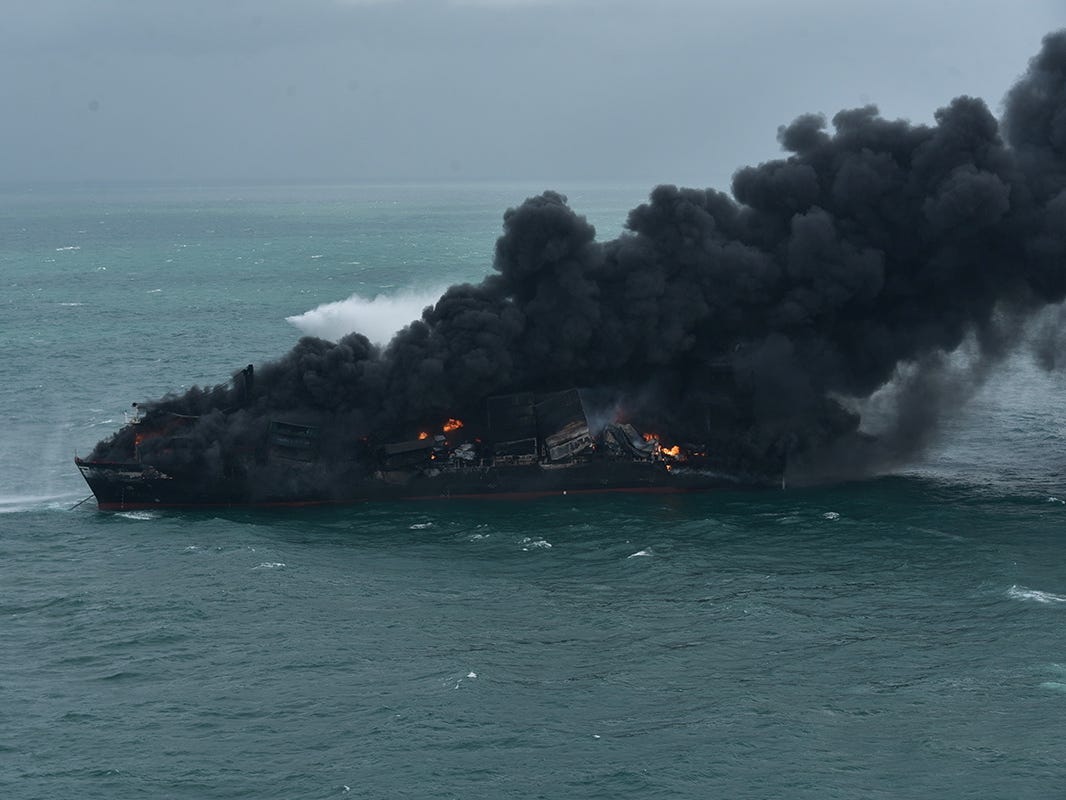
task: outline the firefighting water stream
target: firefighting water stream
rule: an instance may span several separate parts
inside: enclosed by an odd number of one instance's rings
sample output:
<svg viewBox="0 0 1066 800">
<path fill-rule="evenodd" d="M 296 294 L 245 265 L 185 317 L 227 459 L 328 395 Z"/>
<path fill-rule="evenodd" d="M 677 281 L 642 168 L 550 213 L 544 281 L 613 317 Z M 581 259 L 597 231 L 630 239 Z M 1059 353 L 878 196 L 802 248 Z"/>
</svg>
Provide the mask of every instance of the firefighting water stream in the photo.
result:
<svg viewBox="0 0 1066 800">
<path fill-rule="evenodd" d="M 623 236 L 600 242 L 593 226 L 554 191 L 545 191 L 506 211 L 491 274 L 479 283 L 454 285 L 383 347 L 356 331 L 331 342 L 308 336 L 281 358 L 240 374 L 232 383 L 170 396 L 147 407 L 150 420 L 138 431 L 132 425 L 96 447 L 92 461 L 139 460 L 220 480 L 234 474 L 234 453 L 252 451 L 284 424 L 284 448 L 303 429 L 320 463 L 360 460 L 369 475 L 384 443 L 404 440 L 451 417 L 484 421 L 487 397 L 512 393 L 550 393 L 577 387 L 596 393 L 604 406 L 623 409 L 624 423 L 665 434 L 668 446 L 709 453 L 707 467 L 746 475 L 784 475 L 794 482 L 855 476 L 903 464 L 921 451 L 947 411 L 958 407 L 997 363 L 1031 332 L 1033 315 L 1066 295 L 1066 33 L 1051 35 L 1006 99 L 1000 121 L 980 99 L 959 96 L 937 111 L 931 126 L 881 118 L 874 106 L 842 111 L 832 118 L 804 115 L 777 132 L 788 157 L 736 171 L 731 196 L 717 191 L 660 186 L 629 215 Z M 281 479 L 277 469 L 242 467 L 241 478 L 261 489 Z M 864 402 L 880 393 L 876 430 L 862 430 Z M 173 446 L 173 427 L 164 415 L 182 417 L 181 448 Z"/>
</svg>

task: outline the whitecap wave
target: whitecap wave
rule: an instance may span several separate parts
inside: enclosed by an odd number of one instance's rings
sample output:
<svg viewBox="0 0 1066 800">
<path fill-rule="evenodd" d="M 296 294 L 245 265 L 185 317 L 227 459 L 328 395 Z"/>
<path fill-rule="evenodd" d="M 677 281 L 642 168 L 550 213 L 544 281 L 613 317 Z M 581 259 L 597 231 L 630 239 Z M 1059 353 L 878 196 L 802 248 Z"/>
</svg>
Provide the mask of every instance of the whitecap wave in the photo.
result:
<svg viewBox="0 0 1066 800">
<path fill-rule="evenodd" d="M 114 516 L 137 521 L 152 520 L 158 518 L 159 515 L 155 512 L 149 511 L 128 511 L 126 512 L 116 512 Z"/>
<path fill-rule="evenodd" d="M 1007 596 L 1013 599 L 1037 602 L 1044 604 L 1066 603 L 1066 596 L 1064 596 L 1016 585 L 1012 585 L 1007 592 Z"/>
<path fill-rule="evenodd" d="M 456 678 L 451 678 L 445 683 L 450 683 L 454 682 L 451 689 L 459 689 L 466 679 L 473 680 L 478 678 L 478 675 L 475 671 L 471 670 L 464 676 Z"/>
<path fill-rule="evenodd" d="M 56 252 L 70 251 L 77 251 L 82 248 L 79 246 L 65 246 L 61 247 L 54 248 Z"/>
<path fill-rule="evenodd" d="M 265 562 L 257 565 L 254 569 L 280 569 L 286 567 L 286 564 L 283 562 Z"/>
<path fill-rule="evenodd" d="M 650 547 L 631 554 L 626 558 L 629 559 L 640 557 L 651 557 L 653 553 Z"/>
<path fill-rule="evenodd" d="M 520 542 L 523 551 L 527 551 L 537 549 L 550 549 L 553 544 L 542 538 L 525 537 Z"/>
<path fill-rule="evenodd" d="M 444 291 L 443 286 L 422 290 L 409 290 L 391 295 L 379 295 L 373 298 L 367 298 L 356 294 L 345 300 L 323 304 L 302 314 L 290 316 L 285 319 L 304 333 L 332 341 L 336 341 L 349 333 L 360 332 L 373 342 L 380 344 L 387 342 L 403 327 L 420 316 L 424 308 L 434 304 Z"/>
</svg>

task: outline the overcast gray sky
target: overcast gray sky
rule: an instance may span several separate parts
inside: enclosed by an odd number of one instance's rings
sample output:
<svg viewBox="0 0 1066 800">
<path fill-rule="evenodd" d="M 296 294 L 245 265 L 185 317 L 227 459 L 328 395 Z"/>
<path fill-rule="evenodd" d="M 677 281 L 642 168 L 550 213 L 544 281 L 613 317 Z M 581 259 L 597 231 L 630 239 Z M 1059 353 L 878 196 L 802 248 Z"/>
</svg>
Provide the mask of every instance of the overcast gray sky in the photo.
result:
<svg viewBox="0 0 1066 800">
<path fill-rule="evenodd" d="M 776 127 L 803 113 L 877 103 L 884 115 L 928 122 L 936 108 L 961 93 L 982 96 L 996 112 L 1004 93 L 1039 48 L 1042 35 L 1066 24 L 1063 0 L 898 0 L 872 3 L 859 0 L 645 0 L 5 0 L 0 36 L 0 181 L 229 181 L 612 180 L 723 186 L 735 168 L 777 156 Z"/>
</svg>

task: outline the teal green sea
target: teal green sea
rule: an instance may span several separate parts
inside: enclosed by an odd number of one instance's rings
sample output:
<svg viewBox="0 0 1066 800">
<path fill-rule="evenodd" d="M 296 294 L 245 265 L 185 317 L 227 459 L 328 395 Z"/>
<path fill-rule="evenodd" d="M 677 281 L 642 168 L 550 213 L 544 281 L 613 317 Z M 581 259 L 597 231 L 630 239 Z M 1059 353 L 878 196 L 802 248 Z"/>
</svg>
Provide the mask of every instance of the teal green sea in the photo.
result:
<svg viewBox="0 0 1066 800">
<path fill-rule="evenodd" d="M 285 318 L 358 293 L 369 298 L 484 276 L 505 209 L 546 188 L 557 189 L 609 239 L 650 186 L 435 186 L 370 187 L 9 187 L 0 193 L 0 400 L 5 419 L 0 469 L 0 798 L 640 798 L 1048 798 L 1066 795 L 1066 559 L 1066 380 L 1018 356 L 946 425 L 942 438 L 920 462 L 883 477 L 815 488 L 713 493 L 668 499 L 630 496 L 512 502 L 384 504 L 299 513 L 97 512 L 71 460 L 121 425 L 129 402 L 228 379 L 235 369 L 282 354 L 301 334 Z"/>
</svg>

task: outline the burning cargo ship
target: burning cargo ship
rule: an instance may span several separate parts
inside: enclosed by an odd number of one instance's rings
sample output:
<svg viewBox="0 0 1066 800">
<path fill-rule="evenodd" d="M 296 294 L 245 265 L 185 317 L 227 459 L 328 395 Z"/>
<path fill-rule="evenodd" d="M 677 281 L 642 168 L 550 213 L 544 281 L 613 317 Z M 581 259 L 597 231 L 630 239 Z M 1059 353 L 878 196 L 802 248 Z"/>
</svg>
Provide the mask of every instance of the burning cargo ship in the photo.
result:
<svg viewBox="0 0 1066 800">
<path fill-rule="evenodd" d="M 587 492 L 680 492 L 744 486 L 770 486 L 780 482 L 784 464 L 763 463 L 759 471 L 740 468 L 711 453 L 706 443 L 670 442 L 617 419 L 594 424 L 580 390 L 571 389 L 544 394 L 525 392 L 489 397 L 482 419 L 467 421 L 450 417 L 436 430 L 422 430 L 408 439 L 379 441 L 364 435 L 342 457 L 327 452 L 332 433 L 325 427 L 292 420 L 271 419 L 256 441 L 253 436 L 208 459 L 190 439 L 201 418 L 142 404 L 125 428 L 113 437 L 106 458 L 98 451 L 75 462 L 103 510 L 154 508 L 259 507 L 343 504 L 363 501 L 454 498 L 522 498 Z"/>
<path fill-rule="evenodd" d="M 1049 367 L 1062 347 L 1062 317 L 1052 315 L 1044 334 L 1040 315 L 1066 298 L 1066 30 L 1045 36 L 1041 50 L 1006 97 L 1001 121 L 979 99 L 960 96 L 936 111 L 932 125 L 883 118 L 872 105 L 826 117 L 807 113 L 777 131 L 786 156 L 735 171 L 731 192 L 659 186 L 628 216 L 622 235 L 607 241 L 556 192 L 546 191 L 505 212 L 491 271 L 479 284 L 454 284 L 383 346 L 354 331 L 333 342 L 305 336 L 285 355 L 235 383 L 165 397 L 77 463 L 103 508 L 341 503 L 368 499 L 531 495 L 586 491 L 671 491 L 778 484 L 786 468 L 799 481 L 870 474 L 907 461 L 934 438 L 940 419 L 953 412 L 1015 344 L 1034 337 Z M 624 397 L 627 414 L 590 413 L 574 385 Z M 859 416 L 875 410 L 877 437 L 868 436 Z"/>
</svg>

